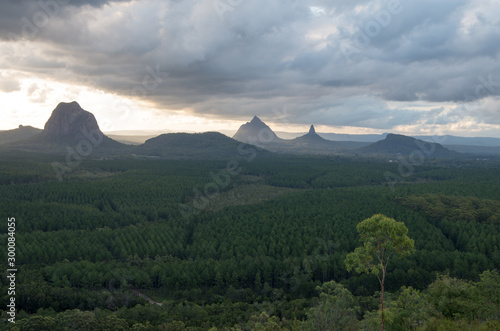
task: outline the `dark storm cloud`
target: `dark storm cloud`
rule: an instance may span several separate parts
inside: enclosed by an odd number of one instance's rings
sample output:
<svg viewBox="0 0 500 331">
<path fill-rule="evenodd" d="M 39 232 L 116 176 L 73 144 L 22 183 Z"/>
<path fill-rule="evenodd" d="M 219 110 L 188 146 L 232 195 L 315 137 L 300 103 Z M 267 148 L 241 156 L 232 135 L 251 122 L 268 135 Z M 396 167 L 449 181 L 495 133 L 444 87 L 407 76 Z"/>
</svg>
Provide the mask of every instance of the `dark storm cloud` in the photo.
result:
<svg viewBox="0 0 500 331">
<path fill-rule="evenodd" d="M 18 69 L 67 82 L 81 83 L 122 95 L 139 97 L 166 109 L 187 109 L 196 113 L 243 120 L 255 114 L 272 114 L 270 110 L 287 108 L 289 122 L 360 126 L 387 129 L 400 125 L 427 123 L 445 110 L 423 111 L 406 108 L 390 108 L 388 102 L 458 103 L 488 100 L 487 110 L 474 112 L 479 121 L 492 123 L 497 111 L 500 76 L 500 21 L 497 14 L 500 5 L 494 1 L 445 0 L 441 1 L 349 1 L 244 1 L 206 0 L 162 1 L 158 0 L 130 1 L 128 6 L 120 7 L 108 1 L 76 1 L 71 1 L 38 32 L 35 41 L 39 49 L 29 56 L 14 53 L 9 63 Z M 0 37 L 19 30 L 19 20 L 41 10 L 38 1 L 11 1 L 0 4 Z"/>
<path fill-rule="evenodd" d="M 64 15 L 68 7 L 80 7 L 85 6 L 100 7 L 111 2 L 128 2 L 131 0 L 7 0 L 0 2 L 0 39 L 13 40 L 34 37 L 34 30 L 43 28 L 48 24 L 50 20 L 57 16 Z"/>
</svg>

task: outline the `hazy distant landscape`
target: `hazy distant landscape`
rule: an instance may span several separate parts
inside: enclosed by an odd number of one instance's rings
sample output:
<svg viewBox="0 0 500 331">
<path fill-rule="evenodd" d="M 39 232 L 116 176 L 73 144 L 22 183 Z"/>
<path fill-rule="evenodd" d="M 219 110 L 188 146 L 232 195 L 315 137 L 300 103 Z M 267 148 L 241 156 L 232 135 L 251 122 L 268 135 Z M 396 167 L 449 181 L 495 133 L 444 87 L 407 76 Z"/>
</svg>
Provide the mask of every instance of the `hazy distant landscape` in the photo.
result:
<svg viewBox="0 0 500 331">
<path fill-rule="evenodd" d="M 130 154 L 173 158 L 194 156 L 203 150 L 209 153 L 202 157 L 229 157 L 238 141 L 279 153 L 337 155 L 369 155 L 379 157 L 401 155 L 408 155 L 421 149 L 431 158 L 470 158 L 476 156 L 489 156 L 500 155 L 500 138 L 463 137 L 451 136 L 425 136 L 411 137 L 389 133 L 380 135 L 360 135 L 318 134 L 312 124 L 307 134 L 281 134 L 290 138 L 286 139 L 280 138 L 272 129 L 256 116 L 249 122 L 243 124 L 231 139 L 222 133 L 168 133 L 154 132 L 139 134 L 140 131 L 113 132 L 109 137 L 102 132 L 93 114 L 83 110 L 77 102 L 60 103 L 53 112 L 43 130 L 27 126 L 19 126 L 19 128 L 0 132 L 0 147 L 4 150 L 16 150 L 35 151 L 47 153 L 60 152 L 67 146 L 76 145 L 95 139 L 99 139 L 98 143 L 94 143 L 96 151 L 92 150 L 88 154 L 99 151 L 115 155 L 129 156 Z M 216 140 L 207 141 L 209 136 Z M 331 137 L 339 140 L 327 139 Z M 179 150 L 174 153 L 173 148 Z"/>
</svg>

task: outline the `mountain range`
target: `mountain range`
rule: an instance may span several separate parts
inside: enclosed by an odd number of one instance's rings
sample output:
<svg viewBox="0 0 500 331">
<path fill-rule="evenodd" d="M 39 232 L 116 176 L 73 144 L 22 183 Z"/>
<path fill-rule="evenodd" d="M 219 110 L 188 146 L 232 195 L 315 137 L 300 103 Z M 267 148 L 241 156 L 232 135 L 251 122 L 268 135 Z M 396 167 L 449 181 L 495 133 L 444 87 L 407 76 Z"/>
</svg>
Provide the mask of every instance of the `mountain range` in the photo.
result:
<svg viewBox="0 0 500 331">
<path fill-rule="evenodd" d="M 301 136 L 291 139 L 281 139 L 263 122 L 259 118 L 255 116 L 252 121 L 242 125 L 233 138 L 245 142 L 251 142 L 277 152 L 293 153 L 298 154 L 346 154 L 390 156 L 399 155 L 408 155 L 425 147 L 432 152 L 428 157 L 437 158 L 454 158 L 466 155 L 448 149 L 439 144 L 431 142 L 426 142 L 415 138 L 402 135 L 390 134 L 385 135 L 385 138 L 373 143 L 354 141 L 334 141 L 323 138 L 315 131 L 314 125 L 310 126 L 309 132 Z"/>
<path fill-rule="evenodd" d="M 68 103 L 61 103 L 54 109 L 43 130 L 33 128 L 28 131 L 25 127 L 2 132 L 4 136 L 0 136 L 0 150 L 7 151 L 15 150 L 29 152 L 37 152 L 55 154 L 80 155 L 80 157 L 136 157 L 178 159 L 217 159 L 243 156 L 248 151 L 241 151 L 240 145 L 241 143 L 218 132 L 209 132 L 192 134 L 184 133 L 174 133 L 162 134 L 139 145 L 125 144 L 114 140 L 106 135 L 101 131 L 93 114 L 81 108 L 77 101 Z M 260 152 L 266 154 L 265 150 Z"/>
<path fill-rule="evenodd" d="M 497 138 L 469 138 L 446 136 L 445 138 L 439 137 L 424 136 L 419 139 L 398 134 L 366 135 L 365 139 L 370 140 L 379 137 L 378 141 L 361 141 L 357 135 L 342 135 L 343 139 L 335 140 L 326 139 L 330 134 L 318 134 L 312 124 L 306 134 L 290 139 L 282 139 L 265 123 L 256 116 L 249 122 L 242 125 L 232 138 L 217 132 L 194 133 L 166 133 L 153 137 L 138 145 L 126 144 L 110 138 L 101 131 L 93 114 L 81 108 L 77 102 L 58 104 L 42 130 L 28 126 L 20 126 L 15 130 L 0 131 L 0 150 L 18 150 L 60 154 L 75 151 L 85 156 L 92 154 L 97 157 L 103 156 L 173 158 L 194 158 L 198 159 L 215 158 L 228 158 L 238 154 L 246 143 L 273 152 L 299 154 L 313 154 L 376 155 L 381 156 L 408 155 L 423 148 L 432 152 L 428 157 L 437 158 L 450 158 L 467 157 L 471 154 L 459 153 L 460 148 L 464 153 L 500 154 L 500 138 L 497 145 L 494 145 Z M 444 146 L 433 141 L 455 141 L 463 144 L 455 146 L 456 150 L 451 146 Z M 485 145 L 476 147 L 464 144 L 468 138 L 476 142 L 487 141 Z M 345 138 L 354 138 L 346 141 Z"/>
</svg>

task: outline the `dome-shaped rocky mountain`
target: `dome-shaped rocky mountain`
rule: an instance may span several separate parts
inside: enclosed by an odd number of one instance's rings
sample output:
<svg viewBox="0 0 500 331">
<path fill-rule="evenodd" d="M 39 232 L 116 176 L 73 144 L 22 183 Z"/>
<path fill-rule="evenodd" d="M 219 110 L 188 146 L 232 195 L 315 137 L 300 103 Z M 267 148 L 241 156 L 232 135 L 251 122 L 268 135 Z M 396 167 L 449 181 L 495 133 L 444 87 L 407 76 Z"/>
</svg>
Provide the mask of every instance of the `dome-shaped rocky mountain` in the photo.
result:
<svg viewBox="0 0 500 331">
<path fill-rule="evenodd" d="M 55 140 L 69 141 L 83 139 L 92 132 L 97 136 L 101 136 L 105 135 L 101 131 L 93 114 L 81 108 L 77 102 L 71 102 L 69 103 L 59 103 L 44 126 L 43 136 L 48 139 Z"/>
<path fill-rule="evenodd" d="M 128 148 L 128 146 L 115 141 L 111 139 L 102 133 L 93 114 L 81 108 L 79 104 L 75 101 L 68 103 L 59 103 L 44 126 L 44 130 L 39 133 L 29 138 L 5 145 L 5 148 L 53 153 L 60 153 L 65 151 L 69 148 L 82 148 L 84 154 L 91 152 L 101 152 L 114 154 Z"/>
</svg>

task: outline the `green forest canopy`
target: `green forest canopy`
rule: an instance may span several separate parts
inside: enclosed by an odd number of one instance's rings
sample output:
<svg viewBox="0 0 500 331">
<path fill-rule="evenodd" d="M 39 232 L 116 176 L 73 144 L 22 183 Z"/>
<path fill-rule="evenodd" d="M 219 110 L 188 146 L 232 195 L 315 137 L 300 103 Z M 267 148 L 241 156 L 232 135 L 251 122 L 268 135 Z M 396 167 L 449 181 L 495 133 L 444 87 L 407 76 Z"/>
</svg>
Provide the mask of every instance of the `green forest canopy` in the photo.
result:
<svg viewBox="0 0 500 331">
<path fill-rule="evenodd" d="M 178 204 L 192 204 L 207 185 L 214 182 L 212 174 L 225 169 L 228 160 L 195 161 L 181 160 L 86 160 L 60 183 L 51 172 L 49 157 L 0 156 L 0 208 L 2 214 L 16 217 L 19 321 L 60 326 L 83 322 L 126 324 L 130 329 L 135 323 L 151 329 L 189 327 L 203 329 L 239 326 L 249 328 L 275 323 L 281 328 L 308 327 L 323 315 L 314 309 L 331 309 L 332 305 L 343 305 L 336 299 L 321 297 L 317 289 L 332 281 L 349 291 L 354 301 L 343 291 L 356 323 L 369 324 L 378 308 L 373 294 L 379 286 L 376 277 L 369 275 L 349 275 L 343 263 L 346 256 L 358 243 L 356 223 L 379 212 L 397 220 L 403 220 L 415 242 L 416 254 L 388 265 L 387 301 L 388 311 L 410 311 L 401 301 L 406 295 L 419 304 L 431 302 L 434 310 L 409 322 L 412 328 L 424 325 L 476 325 L 498 321 L 498 297 L 483 297 L 477 292 L 484 277 L 495 279 L 500 261 L 500 228 L 495 218 L 498 212 L 500 170 L 486 163 L 480 173 L 473 166 L 457 167 L 453 162 L 415 167 L 414 175 L 391 190 L 384 178 L 384 171 L 398 172 L 397 165 L 372 160 L 317 157 L 267 157 L 241 164 L 242 172 L 217 194 L 205 197 L 209 206 L 185 219 Z M 159 307 L 135 295 L 134 288 L 165 304 Z M 461 304 L 441 300 L 443 286 L 448 289 Z M 6 281 L 2 278 L 2 305 L 7 303 Z M 468 302 L 475 302 L 475 311 L 462 311 Z M 6 242 L 6 225 L 2 222 L 2 242 Z M 0 247 L 6 257 L 6 244 Z"/>
</svg>

